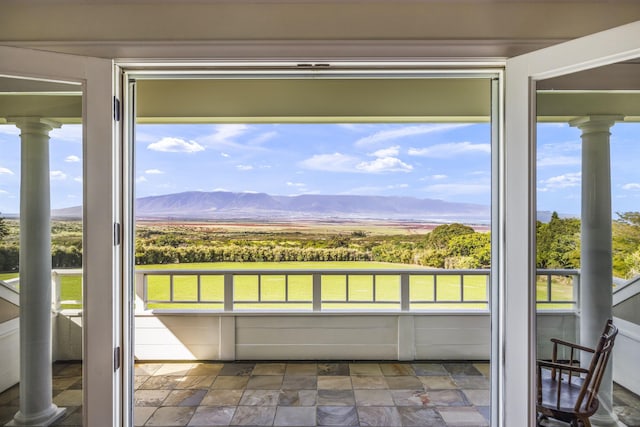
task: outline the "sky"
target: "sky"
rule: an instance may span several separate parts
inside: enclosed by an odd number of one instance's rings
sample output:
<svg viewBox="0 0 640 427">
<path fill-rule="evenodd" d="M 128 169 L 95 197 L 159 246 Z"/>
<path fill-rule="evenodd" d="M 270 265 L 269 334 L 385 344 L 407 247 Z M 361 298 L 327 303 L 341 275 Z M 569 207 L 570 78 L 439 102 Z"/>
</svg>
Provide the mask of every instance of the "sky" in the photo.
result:
<svg viewBox="0 0 640 427">
<path fill-rule="evenodd" d="M 189 191 L 263 192 L 274 195 L 325 194 L 394 195 L 439 199 L 457 202 L 490 204 L 490 129 L 488 124 L 447 123 L 443 124 L 414 124 L 306 124 L 138 125 L 135 145 L 136 195 L 140 197 Z M 565 124 L 540 124 L 538 128 L 537 161 L 537 187 L 538 209 L 578 216 L 580 209 L 580 131 Z M 82 158 L 81 129 L 79 125 L 66 125 L 51 132 L 50 164 L 52 209 L 80 205 L 82 200 Z M 612 130 L 611 140 L 613 212 L 640 211 L 640 172 L 637 165 L 640 154 L 640 124 L 618 124 Z M 17 213 L 19 205 L 20 146 L 18 129 L 10 125 L 0 125 L 0 213 Z"/>
</svg>

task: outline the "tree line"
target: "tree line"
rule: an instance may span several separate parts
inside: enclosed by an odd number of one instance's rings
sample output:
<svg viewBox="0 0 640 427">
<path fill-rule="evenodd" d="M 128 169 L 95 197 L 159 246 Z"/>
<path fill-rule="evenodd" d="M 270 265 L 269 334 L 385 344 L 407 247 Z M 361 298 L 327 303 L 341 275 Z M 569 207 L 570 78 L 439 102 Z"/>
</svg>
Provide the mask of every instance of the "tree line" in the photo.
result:
<svg viewBox="0 0 640 427">
<path fill-rule="evenodd" d="M 468 225 L 453 223 L 438 226 L 425 235 L 374 235 L 361 230 L 325 235 L 298 233 L 283 234 L 278 232 L 210 233 L 187 226 L 174 226 L 138 227 L 135 248 L 136 265 L 211 262 L 342 261 L 373 261 L 409 264 L 438 268 L 457 269 L 489 268 L 491 264 L 491 237 L 489 232 L 478 232 Z M 536 225 L 537 247 L 537 268 L 562 269 L 578 269 L 580 265 L 580 220 L 573 218 L 562 218 L 554 211 L 549 222 L 538 221 Z M 640 212 L 619 213 L 613 224 L 613 258 L 614 276 L 631 277 L 640 274 Z M 59 221 L 52 224 L 52 267 L 57 268 L 78 267 L 82 266 L 82 226 L 80 222 Z M 0 216 L 0 272 L 17 271 L 19 263 L 19 241 L 16 221 L 6 221 Z"/>
</svg>

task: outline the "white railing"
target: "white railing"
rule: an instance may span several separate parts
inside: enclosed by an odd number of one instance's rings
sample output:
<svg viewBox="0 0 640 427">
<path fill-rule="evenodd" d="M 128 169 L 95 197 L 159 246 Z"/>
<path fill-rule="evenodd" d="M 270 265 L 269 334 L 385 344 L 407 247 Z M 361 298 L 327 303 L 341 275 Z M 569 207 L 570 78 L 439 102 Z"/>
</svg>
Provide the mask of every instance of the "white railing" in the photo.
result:
<svg viewBox="0 0 640 427">
<path fill-rule="evenodd" d="M 306 270 L 136 270 L 136 292 L 140 299 L 141 309 L 206 309 L 228 312 L 252 310 L 260 310 L 318 312 L 344 310 L 400 311 L 404 312 L 428 310 L 474 310 L 487 311 L 489 307 L 490 269 L 451 270 L 419 269 L 375 270 L 331 270 L 316 269 Z M 575 310 L 579 300 L 579 270 L 538 270 L 538 277 L 546 282 L 546 292 L 542 292 L 538 302 L 541 308 Z M 569 298 L 566 289 L 562 293 L 557 291 L 559 286 L 571 286 Z"/>
<path fill-rule="evenodd" d="M 6 300 L 15 305 L 19 305 L 19 278 L 12 278 L 4 281 L 0 279 L 0 297 Z"/>
<path fill-rule="evenodd" d="M 415 268 L 411 269 L 376 270 L 372 269 L 332 270 L 317 269 L 307 270 L 262 270 L 254 269 L 232 270 L 191 270 L 181 269 L 151 270 L 139 269 L 135 271 L 137 310 L 173 310 L 177 309 L 208 310 L 227 312 L 258 310 L 315 312 L 353 310 L 390 311 L 459 310 L 487 311 L 489 307 L 490 269 L 447 270 Z M 579 304 L 579 270 L 542 269 L 537 272 L 539 282 L 538 307 L 544 309 L 561 309 L 576 310 Z M 82 269 L 53 269 L 52 274 L 52 308 L 56 311 L 64 309 L 82 309 Z M 2 287 L 19 292 L 19 278 L 2 282 Z"/>
<path fill-rule="evenodd" d="M 146 308 L 169 308 L 174 305 L 199 307 L 203 306 L 228 312 L 251 309 L 297 310 L 314 312 L 345 309 L 380 309 L 407 311 L 428 307 L 441 308 L 454 303 L 461 309 L 488 309 L 489 270 L 428 270 L 424 269 L 390 270 L 335 270 L 316 269 L 306 270 L 137 270 L 136 275 L 136 289 Z"/>
<path fill-rule="evenodd" d="M 54 269 L 52 272 L 52 306 L 54 311 L 59 311 L 62 309 L 72 308 L 79 309 L 82 307 L 82 269 Z M 63 290 L 63 281 L 65 281 L 64 286 Z M 75 300 L 72 296 L 76 296 Z"/>
<path fill-rule="evenodd" d="M 640 275 L 630 279 L 623 279 L 614 277 L 613 280 L 614 287 L 613 294 L 613 305 L 615 306 L 628 299 L 640 293 Z"/>
<path fill-rule="evenodd" d="M 571 306 L 570 308 L 576 310 L 579 305 L 580 289 L 580 274 L 579 270 L 573 269 L 538 269 L 536 274 L 538 280 L 544 280 L 545 284 L 545 288 L 543 292 L 537 292 L 537 304 L 538 308 L 555 308 L 558 304 L 565 305 L 567 304 Z M 571 282 L 571 297 L 558 298 L 562 286 L 566 288 L 567 282 Z M 566 292 L 561 293 L 566 294 Z"/>
</svg>

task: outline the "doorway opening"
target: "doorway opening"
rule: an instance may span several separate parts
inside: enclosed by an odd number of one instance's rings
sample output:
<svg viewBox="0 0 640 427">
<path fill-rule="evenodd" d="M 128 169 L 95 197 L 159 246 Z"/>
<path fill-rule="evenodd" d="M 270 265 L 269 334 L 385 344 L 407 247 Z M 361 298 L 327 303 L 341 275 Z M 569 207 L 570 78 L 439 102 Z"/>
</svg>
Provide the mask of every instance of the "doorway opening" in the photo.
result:
<svg viewBox="0 0 640 427">
<path fill-rule="evenodd" d="M 338 72 L 334 71 L 242 75 L 227 71 L 205 75 L 129 74 L 129 181 L 131 298 L 136 303 L 130 319 L 131 361 L 163 360 L 162 366 L 138 363 L 133 392 L 137 422 L 159 422 L 184 400 L 199 401 L 178 411 L 187 418 L 213 416 L 205 408 L 229 389 L 239 396 L 220 417 L 270 417 L 275 426 L 287 422 L 285 413 L 296 411 L 316 423 L 336 392 L 354 404 L 343 416 L 371 417 L 367 395 L 374 389 L 388 405 L 385 417 L 412 416 L 401 402 L 454 399 L 480 425 L 489 423 L 491 410 L 491 307 L 494 296 L 491 232 L 497 210 L 494 191 L 499 137 L 499 72 Z M 313 392 L 304 405 L 288 405 L 274 394 L 296 391 L 299 403 L 304 390 Z M 444 408 L 440 412 L 424 407 L 432 418 L 445 421 L 460 415 Z M 292 381 L 308 381 L 297 390 L 287 389 Z M 162 393 L 158 406 L 145 399 L 155 396 Z M 401 399 L 414 387 L 421 392 Z"/>
</svg>

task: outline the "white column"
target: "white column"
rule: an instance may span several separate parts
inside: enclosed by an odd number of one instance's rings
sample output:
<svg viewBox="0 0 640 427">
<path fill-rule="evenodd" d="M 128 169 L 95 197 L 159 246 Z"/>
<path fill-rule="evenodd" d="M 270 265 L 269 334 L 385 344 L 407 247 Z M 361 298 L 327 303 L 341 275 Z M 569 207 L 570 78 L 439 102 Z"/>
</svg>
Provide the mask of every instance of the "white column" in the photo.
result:
<svg viewBox="0 0 640 427">
<path fill-rule="evenodd" d="M 50 207 L 49 145 L 49 132 L 54 128 L 61 127 L 59 123 L 35 117 L 11 118 L 11 120 L 21 131 L 20 239 L 20 410 L 9 425 L 47 426 L 62 416 L 66 410 L 52 404 L 51 296 Z"/>
<path fill-rule="evenodd" d="M 618 120 L 622 120 L 624 116 L 609 115 L 605 116 L 586 116 L 572 120 L 569 124 L 582 130 L 582 180 L 581 215 L 580 322 L 580 340 L 581 344 L 594 348 L 604 328 L 607 319 L 612 318 L 612 234 L 611 185 L 610 156 L 610 129 Z M 599 391 L 600 410 L 590 419 L 594 426 L 618 426 L 618 420 L 612 409 L 612 363 L 610 361 Z M 591 354 L 583 354 L 583 364 L 591 359 Z"/>
</svg>

